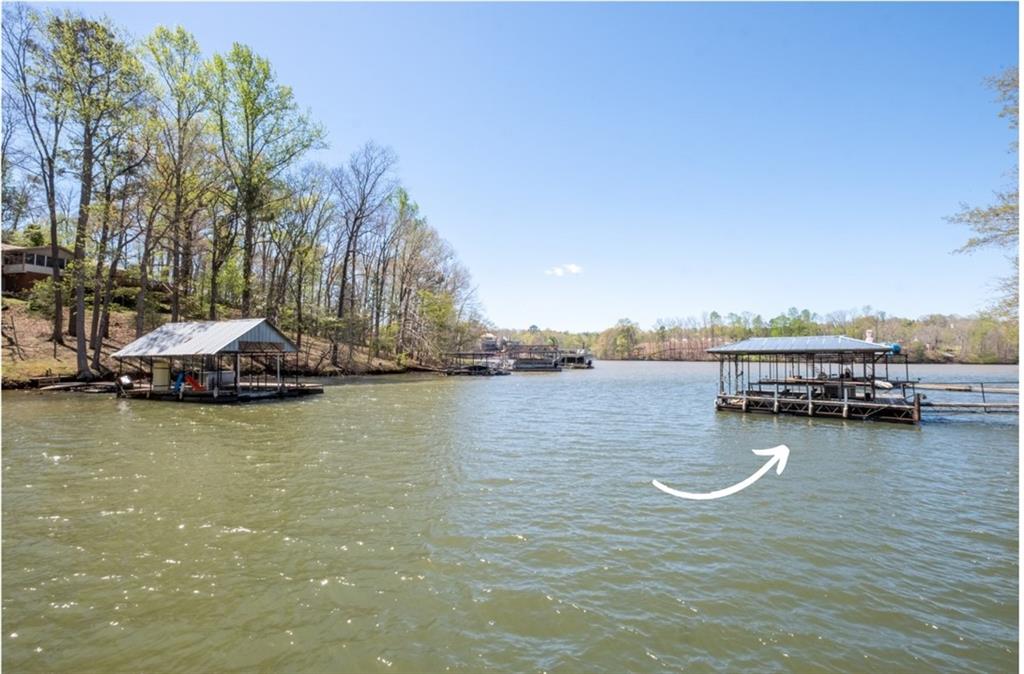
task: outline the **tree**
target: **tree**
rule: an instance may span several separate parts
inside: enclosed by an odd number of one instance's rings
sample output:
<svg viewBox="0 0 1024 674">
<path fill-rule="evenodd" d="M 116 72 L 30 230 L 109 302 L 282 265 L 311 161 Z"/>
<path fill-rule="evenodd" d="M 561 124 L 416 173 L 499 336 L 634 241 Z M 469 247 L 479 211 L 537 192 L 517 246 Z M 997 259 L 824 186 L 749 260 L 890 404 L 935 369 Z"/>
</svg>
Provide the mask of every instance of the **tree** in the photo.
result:
<svg viewBox="0 0 1024 674">
<path fill-rule="evenodd" d="M 345 302 L 348 298 L 351 308 L 355 305 L 355 284 L 356 256 L 363 227 L 389 202 L 396 185 L 390 174 L 397 160 L 390 150 L 369 142 L 351 156 L 347 166 L 334 171 L 333 182 L 347 228 L 347 244 L 342 260 L 337 317 L 341 320 L 345 315 Z"/>
<path fill-rule="evenodd" d="M 150 156 L 150 140 L 139 117 L 127 113 L 97 154 L 98 186 L 96 197 L 99 201 L 99 240 L 95 249 L 92 312 L 89 341 L 93 351 L 92 369 L 101 370 L 101 350 L 103 339 L 107 334 L 109 304 L 115 278 L 128 240 L 128 204 L 131 193 L 140 191 L 141 173 Z M 109 263 L 104 277 L 104 264 L 109 256 Z"/>
<path fill-rule="evenodd" d="M 619 320 L 614 328 L 613 352 L 617 358 L 621 358 L 628 359 L 634 357 L 639 335 L 639 327 L 636 323 L 626 318 Z"/>
<path fill-rule="evenodd" d="M 1018 275 L 1019 271 L 1019 194 L 1016 186 L 1018 169 L 1016 163 L 1011 171 L 1013 186 L 995 193 L 996 199 L 994 204 L 983 207 L 970 207 L 964 204 L 960 212 L 947 219 L 951 222 L 968 226 L 975 233 L 956 253 L 970 253 L 983 248 L 996 248 L 1006 250 L 1013 267 L 1013 274 L 999 279 L 1000 298 L 995 308 L 998 313 L 1015 319 L 1018 315 L 1019 297 Z M 1001 75 L 987 80 L 988 85 L 996 91 L 998 100 L 1002 105 L 1000 116 L 1008 119 L 1010 129 L 1017 131 L 1019 118 L 1018 107 L 1018 67 L 1007 68 Z M 1011 152 L 1016 153 L 1018 143 L 1014 140 L 1011 144 Z"/>
<path fill-rule="evenodd" d="M 79 178 L 79 197 L 75 239 L 73 272 L 75 289 L 75 331 L 78 377 L 87 380 L 92 378 L 87 359 L 84 324 L 85 306 L 85 256 L 94 183 L 94 169 L 98 152 L 117 135 L 126 115 L 130 115 L 148 93 L 148 82 L 141 65 L 126 42 L 109 22 L 90 19 L 69 12 L 49 19 L 45 28 L 52 46 L 58 84 L 69 118 L 77 126 L 77 171 Z"/>
<path fill-rule="evenodd" d="M 289 286 L 293 289 L 295 301 L 295 321 L 298 334 L 296 345 L 301 345 L 303 314 L 303 294 L 309 270 L 313 262 L 312 256 L 325 229 L 334 216 L 336 206 L 330 199 L 330 185 L 327 170 L 319 164 L 311 164 L 302 168 L 297 174 L 289 176 L 282 188 L 288 191 L 287 203 L 277 226 L 270 233 L 275 252 L 273 280 L 268 291 L 268 316 L 276 321 L 281 310 L 286 306 Z"/>
<path fill-rule="evenodd" d="M 3 38 L 3 61 L 4 97 L 18 113 L 32 145 L 34 173 L 42 184 L 50 227 L 51 260 L 59 260 L 57 185 L 58 161 L 68 109 L 64 85 L 58 74 L 58 65 L 54 57 L 55 46 L 48 31 L 41 30 L 42 20 L 40 15 L 22 5 L 4 8 L 2 32 Z M 54 297 L 54 306 L 52 338 L 55 344 L 63 344 L 63 297 L 60 267 L 54 262 L 51 269 Z M 4 157 L 8 155 L 7 123 L 9 110 L 5 110 Z M 5 165 L 3 172 L 6 180 L 8 171 Z"/>
<path fill-rule="evenodd" d="M 199 45 L 193 36 L 180 26 L 172 29 L 160 26 L 142 43 L 144 57 L 154 73 L 157 84 L 156 121 L 161 159 L 156 165 L 159 178 L 167 183 L 170 196 L 168 217 L 172 246 L 172 276 L 171 321 L 180 319 L 182 292 L 188 294 L 189 274 L 193 233 L 188 226 L 201 208 L 213 175 L 208 158 L 210 148 L 205 142 L 203 113 L 209 105 L 204 92 L 205 69 Z"/>
<path fill-rule="evenodd" d="M 306 151 L 323 146 L 323 130 L 298 108 L 290 89 L 277 82 L 269 62 L 240 44 L 206 62 L 194 37 L 181 28 L 160 28 L 135 45 L 106 19 L 94 20 L 72 12 L 45 15 L 15 4 L 3 9 L 3 219 L 6 237 L 37 243 L 74 240 L 74 259 L 65 271 L 56 267 L 35 305 L 53 311 L 55 341 L 63 336 L 61 298 L 74 294 L 67 330 L 76 337 L 78 376 L 85 380 L 104 367 L 102 349 L 113 302 L 126 303 L 118 280 L 129 277 L 139 285 L 135 297 L 136 337 L 160 320 L 167 300 L 172 321 L 202 312 L 251 315 L 261 308 L 284 329 L 294 329 L 300 345 L 305 335 L 330 339 L 335 364 L 338 344 L 347 344 L 350 359 L 360 345 L 371 355 L 429 358 L 474 341 L 484 323 L 468 271 L 397 180 L 394 153 L 370 141 L 361 146 L 342 167 L 311 165 L 292 171 Z M 33 189 L 46 199 L 50 236 L 30 218 Z M 86 287 L 92 296 L 91 330 L 86 331 Z"/>
<path fill-rule="evenodd" d="M 0 178 L 2 182 L 2 215 L 4 234 L 16 232 L 21 223 L 32 217 L 35 206 L 33 197 L 35 189 L 30 176 L 26 176 L 20 166 L 28 159 L 14 143 L 18 102 L 16 95 L 4 91 L 2 98 L 2 147 L 0 147 Z"/>
<path fill-rule="evenodd" d="M 257 221 L 267 206 L 268 193 L 271 182 L 308 150 L 323 146 L 324 131 L 299 110 L 290 88 L 277 83 L 271 64 L 244 45 L 235 43 L 227 55 L 218 54 L 213 57 L 206 80 L 206 94 L 210 99 L 217 127 L 223 164 L 235 189 L 243 236 L 243 284 L 241 309 L 244 316 L 250 316 L 253 309 L 252 284 Z"/>
</svg>

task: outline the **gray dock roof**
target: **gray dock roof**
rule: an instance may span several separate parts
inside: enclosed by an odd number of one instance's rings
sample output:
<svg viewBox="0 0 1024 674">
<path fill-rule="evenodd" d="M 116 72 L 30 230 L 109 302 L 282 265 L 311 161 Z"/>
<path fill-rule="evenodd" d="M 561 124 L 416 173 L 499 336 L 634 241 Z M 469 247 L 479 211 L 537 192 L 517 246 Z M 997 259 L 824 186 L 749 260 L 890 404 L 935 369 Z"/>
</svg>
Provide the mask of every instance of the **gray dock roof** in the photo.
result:
<svg viewBox="0 0 1024 674">
<path fill-rule="evenodd" d="M 891 350 L 892 346 L 888 344 L 869 342 L 844 336 L 803 336 L 801 337 L 764 337 L 752 338 L 731 344 L 707 349 L 708 353 L 735 354 L 774 354 L 797 353 L 883 353 Z"/>
<path fill-rule="evenodd" d="M 265 318 L 252 318 L 235 320 L 168 323 L 128 344 L 113 354 L 113 358 L 179 357 L 183 356 L 214 355 L 222 353 L 283 352 L 296 352 L 296 346 Z"/>
</svg>

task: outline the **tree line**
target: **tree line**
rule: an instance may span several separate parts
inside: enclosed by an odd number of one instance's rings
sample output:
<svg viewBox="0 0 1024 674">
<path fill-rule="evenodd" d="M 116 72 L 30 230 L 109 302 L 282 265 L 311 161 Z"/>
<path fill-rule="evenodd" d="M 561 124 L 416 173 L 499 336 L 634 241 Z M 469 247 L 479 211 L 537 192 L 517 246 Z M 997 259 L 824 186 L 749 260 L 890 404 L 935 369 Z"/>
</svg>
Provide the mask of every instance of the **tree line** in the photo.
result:
<svg viewBox="0 0 1024 674">
<path fill-rule="evenodd" d="M 1019 323 L 992 312 L 983 312 L 971 317 L 935 314 L 913 319 L 890 316 L 885 312 L 865 307 L 858 310 L 833 312 L 823 316 L 794 308 L 769 319 L 749 312 L 721 314 L 715 311 L 706 312 L 697 317 L 660 319 L 648 330 L 633 321 L 623 318 L 613 326 L 599 332 L 574 333 L 539 329 L 535 325 L 524 331 L 501 331 L 504 335 L 527 344 L 556 344 L 569 349 L 588 348 L 597 358 L 615 360 L 649 359 L 660 360 L 710 360 L 707 349 L 753 337 L 771 337 L 825 335 L 843 335 L 863 339 L 870 329 L 876 342 L 900 343 L 912 362 L 1018 363 Z"/>
<path fill-rule="evenodd" d="M 194 37 L 182 27 L 160 27 L 138 41 L 105 18 L 91 18 L 75 12 L 44 13 L 23 5 L 8 5 L 3 14 L 3 222 L 5 239 L 49 243 L 54 260 L 61 244 L 73 249 L 73 261 L 63 270 L 54 265 L 49 284 L 54 342 L 64 343 L 65 330 L 75 341 L 79 376 L 87 379 L 102 368 L 100 356 L 113 304 L 131 286 L 136 335 L 142 335 L 168 312 L 172 321 L 207 318 L 266 316 L 301 340 L 310 335 L 330 341 L 332 361 L 342 357 L 340 346 L 365 345 L 374 356 L 428 360 L 469 340 L 482 320 L 468 273 L 396 177 L 396 154 L 369 141 L 340 166 L 328 166 L 307 160 L 311 152 L 327 147 L 325 130 L 297 102 L 291 89 L 279 81 L 270 62 L 243 43 L 207 58 Z"/>
</svg>

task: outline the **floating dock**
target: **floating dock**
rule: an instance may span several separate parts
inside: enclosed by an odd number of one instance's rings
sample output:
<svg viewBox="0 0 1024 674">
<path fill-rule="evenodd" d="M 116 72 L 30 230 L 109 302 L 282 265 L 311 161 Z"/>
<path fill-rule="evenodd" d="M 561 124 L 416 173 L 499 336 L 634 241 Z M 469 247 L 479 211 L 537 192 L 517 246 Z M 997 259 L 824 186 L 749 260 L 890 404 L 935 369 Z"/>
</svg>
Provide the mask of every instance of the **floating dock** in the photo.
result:
<svg viewBox="0 0 1024 674">
<path fill-rule="evenodd" d="M 496 376 L 507 375 L 511 373 L 511 367 L 507 358 L 503 352 L 491 351 L 449 352 L 443 355 L 444 364 L 441 371 L 448 376 Z"/>
<path fill-rule="evenodd" d="M 707 350 L 719 360 L 719 386 L 715 401 L 716 410 L 869 420 L 911 424 L 921 423 L 923 412 L 1018 412 L 1018 402 L 992 402 L 987 397 L 993 395 L 1017 395 L 1018 387 L 1012 384 L 922 383 L 910 380 L 908 363 L 898 344 L 882 344 L 840 336 L 755 338 Z M 981 400 L 956 400 L 932 402 L 920 390 L 945 391 L 962 394 L 980 394 Z M 891 377 L 891 369 L 902 365 L 903 378 Z"/>
<path fill-rule="evenodd" d="M 265 318 L 249 319 L 168 323 L 128 344 L 112 355 L 121 363 L 133 363 L 148 375 L 143 382 L 134 382 L 127 378 L 118 377 L 118 394 L 124 397 L 182 402 L 230 403 L 289 398 L 323 393 L 323 387 L 317 384 L 300 383 L 296 374 L 293 381 L 286 381 L 282 374 L 283 359 L 290 355 L 295 358 L 297 354 L 296 346 Z"/>
<path fill-rule="evenodd" d="M 271 383 L 246 384 L 238 388 L 201 391 L 183 387 L 176 391 L 170 387 L 154 387 L 147 383 L 135 385 L 131 388 L 119 390 L 119 397 L 179 402 L 187 402 L 211 404 L 226 404 L 272 400 L 322 394 L 324 390 L 322 384 L 283 382 L 281 384 Z"/>
<path fill-rule="evenodd" d="M 513 371 L 522 372 L 559 372 L 563 370 L 560 361 L 561 353 L 557 345 L 508 345 L 505 351 L 511 360 Z"/>
<path fill-rule="evenodd" d="M 565 369 L 593 369 L 593 355 L 586 349 L 578 349 L 574 350 L 560 350 L 559 355 L 558 364 Z"/>
</svg>

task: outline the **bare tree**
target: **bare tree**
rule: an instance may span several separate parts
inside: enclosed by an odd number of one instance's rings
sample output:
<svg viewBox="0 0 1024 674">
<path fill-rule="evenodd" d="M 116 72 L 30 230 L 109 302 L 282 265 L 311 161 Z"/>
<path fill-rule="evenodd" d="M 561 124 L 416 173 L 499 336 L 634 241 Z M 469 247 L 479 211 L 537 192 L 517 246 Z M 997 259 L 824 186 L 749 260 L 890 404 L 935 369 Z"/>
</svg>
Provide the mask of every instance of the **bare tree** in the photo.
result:
<svg viewBox="0 0 1024 674">
<path fill-rule="evenodd" d="M 337 315 L 339 319 L 345 317 L 345 300 L 349 299 L 350 309 L 355 307 L 354 279 L 356 264 L 356 257 L 363 228 L 387 203 L 396 184 L 391 174 L 397 160 L 390 150 L 369 142 L 352 155 L 347 165 L 336 170 L 333 175 L 333 183 L 346 226 L 347 242 L 342 259 Z"/>
<path fill-rule="evenodd" d="M 43 187 L 50 227 L 51 267 L 55 306 L 52 339 L 56 344 L 63 344 L 63 299 L 59 247 L 59 221 L 57 209 L 57 179 L 59 155 L 62 149 L 62 138 L 68 114 L 64 85 L 58 76 L 58 68 L 54 58 L 54 44 L 50 42 L 48 34 L 40 29 L 42 19 L 37 13 L 20 4 L 4 7 L 2 31 L 3 41 L 3 72 L 5 95 L 10 91 L 11 100 L 16 102 L 14 109 L 19 113 L 33 148 L 35 172 Z"/>
</svg>

